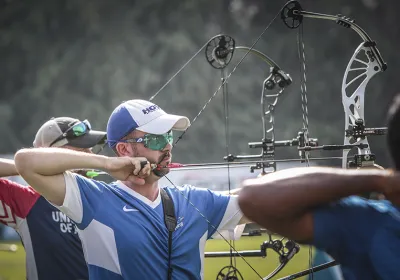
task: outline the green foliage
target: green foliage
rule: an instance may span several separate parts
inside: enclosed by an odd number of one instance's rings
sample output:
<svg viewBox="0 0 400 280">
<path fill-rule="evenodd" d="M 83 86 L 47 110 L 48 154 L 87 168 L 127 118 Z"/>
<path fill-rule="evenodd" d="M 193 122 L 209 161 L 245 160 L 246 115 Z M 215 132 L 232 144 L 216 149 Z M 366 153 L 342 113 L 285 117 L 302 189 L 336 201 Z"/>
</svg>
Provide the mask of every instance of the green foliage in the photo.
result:
<svg viewBox="0 0 400 280">
<path fill-rule="evenodd" d="M 105 129 L 109 114 L 122 101 L 135 98 L 149 99 L 210 37 L 220 33 L 230 34 L 239 45 L 250 46 L 262 30 L 275 15 L 284 2 L 254 0 L 250 1 L 236 0 L 213 1 L 209 0 L 164 1 L 158 0 L 136 1 L 74 0 L 40 1 L 10 1 L 0 9 L 0 54 L 2 63 L 0 79 L 1 153 L 12 153 L 24 146 L 30 146 L 38 127 L 50 117 L 66 115 L 90 120 L 96 129 Z M 360 41 L 355 33 L 329 22 L 305 19 L 304 23 L 311 136 L 319 138 L 321 144 L 343 143 L 344 123 L 340 92 L 341 80 L 348 60 Z M 397 22 L 393 0 L 383 2 L 365 1 L 319 1 L 303 0 L 302 4 L 305 9 L 317 12 L 352 16 L 376 40 L 384 58 L 389 62 L 389 70 L 378 75 L 367 88 L 366 107 L 367 125 L 383 127 L 388 104 L 397 89 L 394 82 L 398 80 L 394 70 L 399 62 L 396 45 L 386 38 L 399 38 L 397 29 L 388 29 Z M 230 153 L 259 153 L 247 148 L 247 141 L 260 141 L 262 136 L 259 104 L 262 82 L 269 73 L 269 67 L 252 57 L 247 57 L 229 82 L 230 141 Z M 294 80 L 276 111 L 276 134 L 278 140 L 294 138 L 302 125 L 299 82 L 299 65 L 296 46 L 296 30 L 288 30 L 279 17 L 255 47 L 273 58 L 283 69 L 291 74 Z M 219 85 L 220 73 L 207 64 L 202 52 L 153 100 L 167 111 L 189 116 L 192 120 Z M 175 149 L 175 159 L 184 162 L 221 161 L 226 152 L 223 103 L 220 93 L 194 124 Z M 377 154 L 380 164 L 386 165 L 390 162 L 385 154 L 385 142 L 382 136 L 371 149 Z M 281 157 L 296 156 L 296 151 L 283 150 L 278 152 Z M 237 51 L 231 65 L 237 63 L 244 54 Z"/>
</svg>

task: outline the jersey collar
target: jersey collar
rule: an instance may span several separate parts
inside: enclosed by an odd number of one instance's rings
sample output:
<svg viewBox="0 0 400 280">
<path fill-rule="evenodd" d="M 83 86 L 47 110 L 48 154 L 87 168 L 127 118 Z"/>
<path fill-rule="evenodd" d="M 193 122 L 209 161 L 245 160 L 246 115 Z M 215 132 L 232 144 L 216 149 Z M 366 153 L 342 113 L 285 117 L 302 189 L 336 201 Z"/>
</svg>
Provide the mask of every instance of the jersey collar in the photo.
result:
<svg viewBox="0 0 400 280">
<path fill-rule="evenodd" d="M 153 201 L 150 200 L 144 196 L 133 190 L 124 184 L 120 181 L 116 181 L 116 186 L 129 194 L 134 197 L 141 201 L 150 207 L 154 209 L 155 208 L 161 203 L 160 189 L 158 190 L 158 194 L 156 199 Z"/>
</svg>

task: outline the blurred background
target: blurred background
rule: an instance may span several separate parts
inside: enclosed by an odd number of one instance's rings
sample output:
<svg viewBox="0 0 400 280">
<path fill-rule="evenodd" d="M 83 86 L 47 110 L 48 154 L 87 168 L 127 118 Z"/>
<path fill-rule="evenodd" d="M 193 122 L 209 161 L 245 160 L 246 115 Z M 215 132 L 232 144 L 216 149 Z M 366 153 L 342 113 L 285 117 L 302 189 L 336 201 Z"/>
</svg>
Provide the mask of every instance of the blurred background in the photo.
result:
<svg viewBox="0 0 400 280">
<path fill-rule="evenodd" d="M 278 0 L 172 0 L 120 1 L 102 0 L 42 0 L 36 1 L 0 0 L 0 154 L 11 158 L 18 149 L 31 146 L 37 129 L 51 117 L 68 116 L 90 120 L 94 129 L 105 130 L 109 114 L 122 101 L 136 98 L 148 99 L 202 46 L 212 37 L 222 33 L 232 36 L 238 45 L 250 47 L 262 31 L 287 1 Z M 320 144 L 342 144 L 344 135 L 344 114 L 341 99 L 341 84 L 348 61 L 361 41 L 357 34 L 330 21 L 303 19 L 307 75 L 307 83 L 310 136 L 318 139 Z M 398 1 L 358 0 L 301 0 L 301 4 L 304 10 L 335 15 L 340 14 L 353 18 L 375 41 L 389 69 L 375 76 L 367 88 L 365 103 L 366 126 L 371 127 L 384 126 L 388 107 L 394 95 L 400 91 L 398 73 L 400 61 L 398 46 L 400 35 L 397 12 L 400 5 Z M 263 80 L 269 75 L 269 66 L 253 56 L 248 56 L 229 80 L 229 152 L 235 154 L 259 153 L 248 148 L 248 142 L 260 141 L 262 136 L 260 109 L 260 98 Z M 255 47 L 269 56 L 293 78 L 293 84 L 286 89 L 285 96 L 276 108 L 276 140 L 294 139 L 302 126 L 300 83 L 300 64 L 297 51 L 297 30 L 287 29 L 279 15 Z M 220 84 L 220 72 L 207 64 L 203 50 L 153 101 L 167 112 L 185 115 L 193 119 Z M 222 95 L 218 95 L 193 125 L 174 150 L 174 160 L 184 163 L 221 162 L 226 153 L 223 101 Z M 370 137 L 371 150 L 377 155 L 377 162 L 386 168 L 392 165 L 386 149 L 385 137 Z M 0 259 L 0 279 L 24 279 L 19 276 L 2 276 L 2 270 L 11 265 L 10 260 L 18 259 L 16 269 L 20 272 L 23 265 L 14 253 L 8 253 Z M 276 158 L 294 158 L 299 156 L 295 148 L 276 150 Z M 18 240 L 14 233 L 3 226 L 0 230 L 0 238 Z M 245 53 L 236 52 L 228 69 L 228 73 Z M 341 152 L 315 152 L 312 156 L 340 156 Z M 339 161 L 327 161 L 322 164 L 340 166 Z M 203 176 L 196 181 L 204 185 Z M 247 176 L 257 176 L 246 171 Z"/>
</svg>

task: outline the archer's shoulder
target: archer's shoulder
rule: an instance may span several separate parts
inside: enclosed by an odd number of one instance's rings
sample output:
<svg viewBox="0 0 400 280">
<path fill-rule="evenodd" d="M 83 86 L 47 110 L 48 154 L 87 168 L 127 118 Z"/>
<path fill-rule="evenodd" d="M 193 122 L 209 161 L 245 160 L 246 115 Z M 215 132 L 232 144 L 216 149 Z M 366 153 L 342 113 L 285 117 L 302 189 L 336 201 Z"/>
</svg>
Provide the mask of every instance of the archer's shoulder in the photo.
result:
<svg viewBox="0 0 400 280">
<path fill-rule="evenodd" d="M 181 185 L 167 186 L 163 187 L 164 189 L 174 191 L 191 191 L 193 189 L 197 189 L 197 188 L 193 186 L 188 184 L 183 184 L 185 185 Z"/>
<path fill-rule="evenodd" d="M 69 172 L 65 172 L 66 176 L 74 180 L 71 182 L 76 182 L 76 185 L 80 188 L 88 188 L 92 189 L 92 188 L 100 190 L 114 188 L 117 183 L 118 182 L 112 182 L 110 183 L 99 180 L 98 180 L 91 178 L 75 173 Z"/>
<path fill-rule="evenodd" d="M 206 194 L 211 192 L 209 189 L 205 188 L 196 187 L 192 185 L 186 184 L 178 186 L 168 186 L 163 189 L 169 190 L 172 193 L 179 192 L 183 193 L 190 194 L 196 193 L 201 194 L 201 193 Z"/>
</svg>

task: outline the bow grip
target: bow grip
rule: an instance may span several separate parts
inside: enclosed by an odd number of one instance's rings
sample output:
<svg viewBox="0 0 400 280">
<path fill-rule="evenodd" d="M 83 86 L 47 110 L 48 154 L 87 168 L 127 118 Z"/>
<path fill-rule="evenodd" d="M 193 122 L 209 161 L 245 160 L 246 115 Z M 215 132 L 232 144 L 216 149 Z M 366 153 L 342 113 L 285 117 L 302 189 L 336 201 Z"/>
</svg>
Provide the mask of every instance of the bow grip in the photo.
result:
<svg viewBox="0 0 400 280">
<path fill-rule="evenodd" d="M 141 168 L 142 169 L 147 165 L 148 161 L 142 161 L 140 162 Z"/>
</svg>

